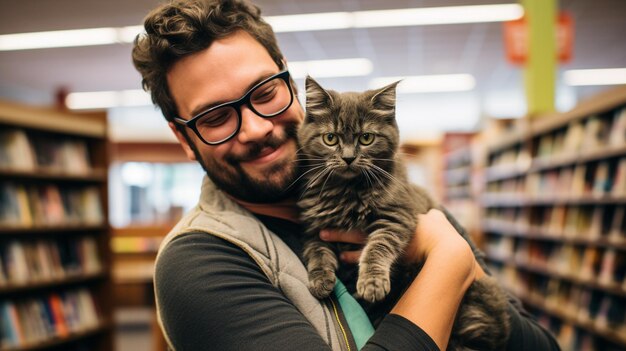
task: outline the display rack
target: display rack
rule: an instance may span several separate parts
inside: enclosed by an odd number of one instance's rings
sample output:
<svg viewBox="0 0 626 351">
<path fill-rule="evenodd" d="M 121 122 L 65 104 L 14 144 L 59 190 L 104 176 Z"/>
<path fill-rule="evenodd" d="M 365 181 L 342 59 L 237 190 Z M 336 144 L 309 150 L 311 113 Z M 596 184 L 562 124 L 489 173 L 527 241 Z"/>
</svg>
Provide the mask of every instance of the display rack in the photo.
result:
<svg viewBox="0 0 626 351">
<path fill-rule="evenodd" d="M 105 113 L 77 114 L 50 109 L 32 107 L 0 100 L 0 317 L 2 321 L 0 333 L 0 351 L 45 350 L 85 350 L 108 351 L 113 350 L 110 235 L 107 210 L 108 179 L 107 130 Z"/>
<path fill-rule="evenodd" d="M 566 113 L 531 119 L 525 129 L 487 148 L 488 166 L 485 171 L 485 193 L 482 199 L 484 217 L 482 226 L 486 237 L 486 250 L 488 259 L 505 284 L 516 293 L 547 327 L 555 332 L 564 350 L 624 350 L 626 346 L 626 88 L 619 88 L 594 97 Z"/>
<path fill-rule="evenodd" d="M 476 201 L 477 185 L 479 185 L 482 174 L 482 155 L 481 142 L 479 133 L 467 132 L 444 133 L 441 147 L 443 158 L 443 174 L 442 178 L 443 192 L 442 203 L 464 227 L 478 246 L 482 247 L 482 238 L 478 219 L 480 209 Z"/>
</svg>

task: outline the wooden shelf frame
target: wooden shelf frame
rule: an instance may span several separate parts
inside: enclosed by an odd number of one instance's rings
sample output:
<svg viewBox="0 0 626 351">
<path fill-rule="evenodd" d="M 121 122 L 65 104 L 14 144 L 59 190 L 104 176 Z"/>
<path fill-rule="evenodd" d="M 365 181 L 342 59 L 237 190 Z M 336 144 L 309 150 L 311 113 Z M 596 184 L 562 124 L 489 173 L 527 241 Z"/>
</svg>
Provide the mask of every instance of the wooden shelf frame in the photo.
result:
<svg viewBox="0 0 626 351">
<path fill-rule="evenodd" d="M 10 241 L 26 242 L 37 239 L 55 241 L 68 236 L 89 236 L 95 239 L 98 255 L 102 268 L 101 272 L 72 275 L 59 279 L 18 284 L 8 283 L 0 288 L 0 301 L 5 302 L 19 303 L 26 298 L 44 299 L 52 292 L 80 289 L 85 289 L 92 294 L 101 324 L 94 328 L 73 333 L 65 337 L 56 337 L 45 341 L 10 347 L 0 348 L 0 351 L 27 351 L 57 349 L 65 349 L 64 345 L 86 339 L 90 339 L 89 343 L 94 351 L 113 351 L 112 296 L 112 257 L 110 247 L 111 228 L 108 223 L 108 183 L 109 147 L 107 117 L 105 112 L 98 112 L 77 114 L 52 108 L 36 107 L 0 100 L 0 128 L 23 130 L 31 143 L 32 150 L 36 152 L 32 144 L 33 139 L 84 142 L 89 156 L 90 169 L 82 173 L 75 172 L 69 173 L 60 168 L 51 169 L 39 167 L 29 170 L 19 170 L 3 167 L 0 171 L 0 182 L 11 184 L 33 186 L 46 186 L 50 185 L 83 188 L 97 188 L 102 216 L 102 224 L 73 224 L 49 226 L 0 226 L 0 243 L 5 244 Z"/>
<path fill-rule="evenodd" d="M 575 285 L 582 287 L 601 291 L 606 293 L 624 298 L 626 297 L 626 290 L 624 287 L 617 283 L 606 284 L 593 279 L 584 279 L 577 276 L 575 272 L 560 272 L 556 270 L 552 270 L 542 265 L 531 264 L 522 260 L 517 259 L 510 257 L 502 257 L 502 255 L 497 255 L 489 253 L 486 253 L 487 260 L 509 265 L 514 266 L 526 272 L 551 278 L 567 281 Z"/>
</svg>

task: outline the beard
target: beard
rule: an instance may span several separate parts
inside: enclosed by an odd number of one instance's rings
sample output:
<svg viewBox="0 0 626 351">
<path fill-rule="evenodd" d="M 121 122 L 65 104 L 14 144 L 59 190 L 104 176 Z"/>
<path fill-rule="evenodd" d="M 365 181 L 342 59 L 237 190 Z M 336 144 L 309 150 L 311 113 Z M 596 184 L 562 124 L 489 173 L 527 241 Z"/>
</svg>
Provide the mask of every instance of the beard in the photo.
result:
<svg viewBox="0 0 626 351">
<path fill-rule="evenodd" d="M 297 178 L 299 170 L 295 155 L 293 159 L 286 159 L 275 164 L 267 170 L 262 178 L 254 177 L 245 171 L 241 165 L 241 162 L 252 160 L 258 157 L 264 148 L 269 147 L 276 149 L 290 142 L 297 146 L 297 123 L 285 125 L 284 136 L 277 136 L 273 134 L 261 143 L 254 143 L 249 145 L 245 153 L 241 155 L 226 155 L 222 162 L 212 158 L 208 159 L 203 158 L 193 143 L 189 143 L 199 162 L 209 178 L 223 191 L 236 198 L 251 203 L 270 203 L 282 200 L 291 196 L 296 192 L 296 188 L 293 184 Z"/>
</svg>

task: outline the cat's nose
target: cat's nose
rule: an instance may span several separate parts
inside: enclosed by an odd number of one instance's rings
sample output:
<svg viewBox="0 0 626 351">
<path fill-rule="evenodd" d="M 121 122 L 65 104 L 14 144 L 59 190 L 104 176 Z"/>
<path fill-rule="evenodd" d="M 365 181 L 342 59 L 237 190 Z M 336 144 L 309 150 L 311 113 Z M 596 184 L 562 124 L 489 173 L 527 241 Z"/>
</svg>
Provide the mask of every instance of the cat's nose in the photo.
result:
<svg viewBox="0 0 626 351">
<path fill-rule="evenodd" d="M 352 157 L 354 156 L 350 157 L 342 157 L 342 158 L 347 165 L 349 165 L 354 161 L 356 157 Z"/>
</svg>

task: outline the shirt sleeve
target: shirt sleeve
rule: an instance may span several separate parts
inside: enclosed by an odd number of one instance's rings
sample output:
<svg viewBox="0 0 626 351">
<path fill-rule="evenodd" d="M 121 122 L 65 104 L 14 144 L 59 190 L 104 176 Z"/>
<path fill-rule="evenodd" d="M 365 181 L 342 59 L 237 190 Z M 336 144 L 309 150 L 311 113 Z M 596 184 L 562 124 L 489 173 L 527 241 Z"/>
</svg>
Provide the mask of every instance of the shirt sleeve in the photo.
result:
<svg viewBox="0 0 626 351">
<path fill-rule="evenodd" d="M 168 244 L 168 248 L 161 254 L 156 270 L 156 291 L 159 297 L 161 319 L 171 341 L 178 351 L 215 349 L 220 350 L 282 350 L 314 351 L 331 350 L 315 329 L 290 301 L 277 289 L 270 282 L 251 257 L 238 247 L 219 238 L 203 233 L 192 233 L 178 237 Z M 363 351 L 394 350 L 437 350 L 436 345 L 428 335 L 409 321 L 399 316 L 390 315 L 381 324 Z"/>
</svg>

